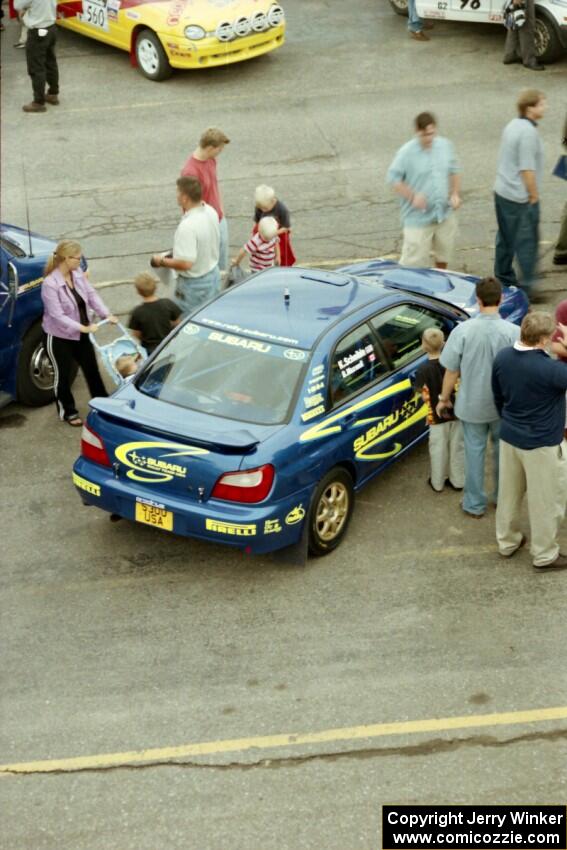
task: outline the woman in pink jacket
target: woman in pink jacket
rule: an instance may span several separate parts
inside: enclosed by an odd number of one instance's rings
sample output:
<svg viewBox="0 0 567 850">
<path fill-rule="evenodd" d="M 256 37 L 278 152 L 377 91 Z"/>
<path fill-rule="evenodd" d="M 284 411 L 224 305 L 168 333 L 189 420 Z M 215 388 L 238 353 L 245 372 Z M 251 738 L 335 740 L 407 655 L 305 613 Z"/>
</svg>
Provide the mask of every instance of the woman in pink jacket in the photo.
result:
<svg viewBox="0 0 567 850">
<path fill-rule="evenodd" d="M 74 360 L 81 367 L 89 388 L 91 397 L 107 395 L 98 367 L 94 350 L 88 334 L 96 331 L 98 326 L 92 323 L 89 314 L 89 308 L 103 318 L 115 323 L 118 319 L 112 315 L 89 282 L 86 274 L 80 267 L 82 254 L 80 244 L 74 241 L 65 240 L 60 242 L 46 264 L 41 293 L 44 307 L 43 328 L 47 338 L 46 348 L 54 369 L 54 391 L 60 418 L 72 426 L 82 426 L 82 421 L 78 414 L 71 388 L 71 368 Z"/>
</svg>

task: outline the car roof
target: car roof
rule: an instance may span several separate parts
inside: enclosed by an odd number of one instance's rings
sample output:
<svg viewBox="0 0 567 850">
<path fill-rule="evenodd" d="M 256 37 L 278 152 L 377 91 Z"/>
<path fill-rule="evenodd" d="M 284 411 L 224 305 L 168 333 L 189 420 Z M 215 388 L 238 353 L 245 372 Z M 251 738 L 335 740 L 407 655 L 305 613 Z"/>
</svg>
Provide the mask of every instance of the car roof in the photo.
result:
<svg viewBox="0 0 567 850">
<path fill-rule="evenodd" d="M 366 278 L 341 271 L 326 271 L 294 267 L 269 269 L 224 292 L 216 299 L 192 316 L 193 321 L 223 331 L 310 350 L 320 335 L 337 320 L 343 319 L 371 302 L 378 307 L 381 300 L 399 301 L 401 286 L 393 282 L 389 285 L 382 284 L 375 270 L 373 275 Z M 404 294 L 410 297 L 414 294 L 429 296 L 437 295 L 425 274 L 421 278 L 414 276 Z M 410 285 L 416 281 L 423 282 L 422 286 Z"/>
</svg>

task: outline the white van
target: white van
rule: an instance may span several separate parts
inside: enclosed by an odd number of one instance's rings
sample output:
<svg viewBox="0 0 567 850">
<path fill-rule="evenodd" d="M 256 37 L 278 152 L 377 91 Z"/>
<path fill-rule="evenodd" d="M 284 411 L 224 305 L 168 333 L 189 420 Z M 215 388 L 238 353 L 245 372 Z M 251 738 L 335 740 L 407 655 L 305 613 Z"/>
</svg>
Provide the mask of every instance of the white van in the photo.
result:
<svg viewBox="0 0 567 850">
<path fill-rule="evenodd" d="M 558 60 L 567 52 L 567 0 L 536 0 L 536 55 L 540 61 L 549 63 Z M 416 0 L 416 8 L 420 17 L 480 23 L 496 23 L 502 25 L 502 8 L 505 0 Z M 391 6 L 399 15 L 407 15 L 408 0 L 390 0 Z"/>
</svg>

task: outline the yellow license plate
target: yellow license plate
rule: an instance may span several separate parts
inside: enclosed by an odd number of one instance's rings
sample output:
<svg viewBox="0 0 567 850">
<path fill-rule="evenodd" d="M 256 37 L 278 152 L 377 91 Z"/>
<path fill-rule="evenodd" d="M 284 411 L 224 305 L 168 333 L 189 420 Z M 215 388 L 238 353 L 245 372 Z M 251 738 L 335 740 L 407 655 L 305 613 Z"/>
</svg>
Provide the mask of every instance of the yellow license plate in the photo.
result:
<svg viewBox="0 0 567 850">
<path fill-rule="evenodd" d="M 169 531 L 173 531 L 173 512 L 154 506 L 140 503 L 136 503 L 135 510 L 135 517 L 136 521 L 163 529 Z"/>
</svg>

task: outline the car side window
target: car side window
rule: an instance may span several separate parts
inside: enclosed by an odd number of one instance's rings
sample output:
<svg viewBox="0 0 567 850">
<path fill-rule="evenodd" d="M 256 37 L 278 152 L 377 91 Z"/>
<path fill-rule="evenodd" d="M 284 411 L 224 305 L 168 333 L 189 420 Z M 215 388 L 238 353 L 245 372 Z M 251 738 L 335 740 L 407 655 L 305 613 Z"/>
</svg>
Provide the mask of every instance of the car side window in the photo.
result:
<svg viewBox="0 0 567 850">
<path fill-rule="evenodd" d="M 421 338 L 424 331 L 430 327 L 436 327 L 444 332 L 446 339 L 452 327 L 452 323 L 440 315 L 424 307 L 413 304 L 402 304 L 379 314 L 371 319 L 371 323 L 377 334 L 386 356 L 391 360 L 394 369 L 400 368 L 423 353 L 421 346 Z"/>
<path fill-rule="evenodd" d="M 338 342 L 334 353 L 331 367 L 330 380 L 330 399 L 333 406 L 371 384 L 388 371 L 377 348 L 373 335 L 368 325 L 364 324 L 349 333 Z"/>
</svg>

